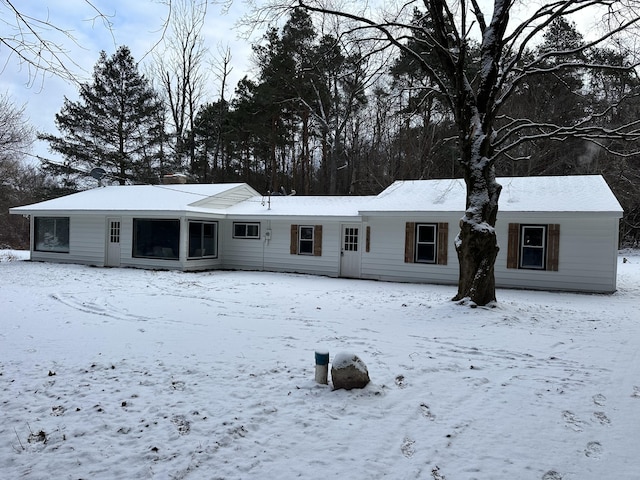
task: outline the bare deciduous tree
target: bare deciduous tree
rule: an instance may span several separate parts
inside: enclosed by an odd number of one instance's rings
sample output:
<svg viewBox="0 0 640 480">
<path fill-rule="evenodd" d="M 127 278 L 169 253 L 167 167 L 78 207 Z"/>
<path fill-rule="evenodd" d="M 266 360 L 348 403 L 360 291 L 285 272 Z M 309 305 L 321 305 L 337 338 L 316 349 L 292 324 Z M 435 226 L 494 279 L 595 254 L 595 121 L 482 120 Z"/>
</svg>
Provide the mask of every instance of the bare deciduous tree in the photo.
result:
<svg viewBox="0 0 640 480">
<path fill-rule="evenodd" d="M 7 93 L 0 95 L 0 165 L 6 166 L 6 165 L 20 162 L 29 152 L 35 137 L 35 133 L 32 127 L 24 117 L 24 107 L 17 107 L 11 100 Z"/>
<path fill-rule="evenodd" d="M 27 175 L 34 172 L 22 162 L 29 153 L 35 136 L 33 129 L 24 116 L 24 109 L 16 106 L 7 94 L 2 94 L 0 98 L 0 249 L 7 246 L 22 247 L 28 235 L 28 223 L 21 218 L 11 217 L 8 213 L 9 208 L 20 204 L 25 197 L 25 187 L 31 186 L 30 182 L 25 182 Z"/>
<path fill-rule="evenodd" d="M 168 31 L 164 38 L 164 48 L 154 54 L 155 64 L 153 68 L 155 75 L 160 81 L 174 130 L 176 154 L 178 158 L 188 157 L 190 170 L 194 170 L 195 154 L 193 136 L 197 111 L 203 102 L 207 78 L 204 66 L 207 54 L 202 33 L 206 18 L 207 8 L 207 0 L 168 0 L 167 5 L 170 9 Z"/>
<path fill-rule="evenodd" d="M 369 37 L 385 40 L 388 48 L 400 51 L 419 62 L 425 76 L 429 77 L 431 89 L 443 98 L 454 120 L 459 164 L 467 187 L 465 212 L 460 222 L 460 232 L 455 242 L 460 266 L 458 292 L 454 299 L 476 305 L 485 305 L 495 300 L 494 264 L 499 250 L 495 229 L 501 186 L 496 180 L 495 161 L 525 142 L 541 138 L 552 139 L 582 138 L 608 149 L 610 140 L 624 141 L 639 138 L 639 120 L 609 129 L 600 119 L 608 112 L 596 112 L 574 123 L 552 124 L 525 118 L 509 118 L 502 116 L 502 107 L 526 79 L 539 74 L 577 70 L 583 72 L 603 69 L 635 70 L 636 64 L 614 66 L 575 60 L 580 52 L 601 45 L 634 28 L 640 21 L 638 14 L 640 3 L 635 0 L 562 0 L 525 5 L 512 0 L 495 0 L 491 6 L 476 0 L 427 0 L 400 2 L 395 12 L 386 12 L 374 17 L 373 9 L 356 2 L 334 8 L 324 0 L 302 0 L 286 3 L 275 0 L 253 17 L 261 19 L 270 8 L 277 15 L 287 8 L 303 7 L 312 12 L 345 18 L 353 22 L 352 28 L 369 33 Z M 542 32 L 559 18 L 570 18 L 575 14 L 599 16 L 606 28 L 576 48 L 538 51 L 534 47 Z M 410 21 L 415 8 L 422 9 L 429 27 Z M 546 61 L 550 57 L 556 59 L 551 65 Z"/>
<path fill-rule="evenodd" d="M 4 60 L 6 64 L 1 67 L 6 67 L 12 57 L 27 71 L 26 83 L 28 87 L 33 86 L 38 79 L 44 79 L 44 74 L 51 74 L 70 81 L 77 82 L 77 71 L 82 69 L 75 61 L 68 48 L 70 44 L 78 44 L 71 30 L 56 24 L 52 21 L 47 11 L 38 17 L 27 14 L 24 9 L 17 6 L 14 0 L 0 0 L 0 46 L 6 47 L 9 53 Z M 84 0 L 86 5 L 92 16 L 85 20 L 94 23 L 100 23 L 110 31 L 112 25 L 109 17 L 101 12 L 90 0 Z"/>
</svg>

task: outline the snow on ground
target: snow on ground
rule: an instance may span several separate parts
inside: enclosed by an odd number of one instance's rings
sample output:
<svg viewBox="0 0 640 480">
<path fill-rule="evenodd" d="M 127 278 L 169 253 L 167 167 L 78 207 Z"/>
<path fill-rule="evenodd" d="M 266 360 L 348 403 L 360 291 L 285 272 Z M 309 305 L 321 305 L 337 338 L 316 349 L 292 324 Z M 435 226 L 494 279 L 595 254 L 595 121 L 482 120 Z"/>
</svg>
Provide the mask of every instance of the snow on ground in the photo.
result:
<svg viewBox="0 0 640 480">
<path fill-rule="evenodd" d="M 611 296 L 500 290 L 496 309 L 462 307 L 449 301 L 456 291 L 451 287 L 376 282 L 257 272 L 180 273 L 25 262 L 28 253 L 0 251 L 0 462 L 3 478 L 12 479 L 379 479 L 532 479 L 541 480 L 637 479 L 640 474 L 640 313 L 640 254 L 628 251 L 620 255 L 618 292 Z M 367 365 L 372 381 L 364 390 L 339 391 L 314 383 L 314 350 L 356 353 Z"/>
</svg>

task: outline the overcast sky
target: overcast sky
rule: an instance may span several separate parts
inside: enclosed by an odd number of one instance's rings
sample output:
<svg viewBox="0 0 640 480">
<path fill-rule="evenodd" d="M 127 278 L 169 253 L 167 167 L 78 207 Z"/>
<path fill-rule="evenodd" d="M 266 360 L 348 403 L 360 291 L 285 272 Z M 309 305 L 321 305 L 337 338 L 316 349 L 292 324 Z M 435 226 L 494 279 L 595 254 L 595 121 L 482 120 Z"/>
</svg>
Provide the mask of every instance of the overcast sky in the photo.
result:
<svg viewBox="0 0 640 480">
<path fill-rule="evenodd" d="M 167 15 L 167 7 L 154 0 L 93 0 L 90 4 L 83 0 L 48 0 L 28 1 L 21 0 L 13 2 L 23 15 L 43 21 L 47 20 L 53 25 L 70 33 L 74 40 L 52 30 L 43 33 L 47 39 L 63 44 L 75 64 L 67 63 L 74 74 L 83 81 L 90 81 L 93 68 L 102 49 L 109 55 L 113 54 L 118 46 L 125 45 L 129 47 L 135 60 L 150 64 L 151 58 L 150 52 L 162 36 L 162 28 Z M 14 55 L 8 58 L 8 48 L 2 44 L 0 51 L 0 93 L 7 93 L 17 106 L 25 105 L 25 112 L 30 122 L 38 131 L 57 134 L 54 122 L 55 114 L 60 111 L 65 96 L 72 100 L 78 100 L 78 86 L 53 76 L 40 73 L 34 80 L 33 73 L 19 63 Z M 243 5 L 239 0 L 230 13 L 223 15 L 220 6 L 209 5 L 206 24 L 203 33 L 206 45 L 214 58 L 220 57 L 217 52 L 228 47 L 231 52 L 232 72 L 226 95 L 232 94 L 239 79 L 249 72 L 251 51 L 249 43 L 239 39 L 235 26 Z M 7 23 L 15 25 L 15 17 L 4 3 L 0 1 L 0 26 L 3 30 L 3 35 L 7 35 Z M 33 154 L 51 157 L 46 143 L 38 141 Z M 111 26 L 106 26 L 103 20 L 99 19 L 91 4 L 107 16 Z M 217 96 L 220 92 L 214 89 L 211 96 Z"/>
</svg>

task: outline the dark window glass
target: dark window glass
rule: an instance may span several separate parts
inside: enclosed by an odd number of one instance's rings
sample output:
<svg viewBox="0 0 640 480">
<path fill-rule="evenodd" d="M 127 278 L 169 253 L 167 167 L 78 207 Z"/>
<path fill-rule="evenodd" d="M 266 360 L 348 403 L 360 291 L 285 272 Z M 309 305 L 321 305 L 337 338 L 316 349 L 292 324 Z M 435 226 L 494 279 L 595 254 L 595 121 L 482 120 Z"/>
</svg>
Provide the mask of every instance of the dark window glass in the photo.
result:
<svg viewBox="0 0 640 480">
<path fill-rule="evenodd" d="M 299 229 L 299 254 L 313 255 L 314 237 L 314 227 L 310 226 L 301 226 Z"/>
<path fill-rule="evenodd" d="M 416 256 L 415 261 L 419 263 L 436 263 L 436 225 L 432 224 L 416 224 Z"/>
<path fill-rule="evenodd" d="M 180 220 L 133 219 L 134 234 L 133 247 L 133 257 L 172 259 L 178 259 L 179 251 L 180 227 Z"/>
<path fill-rule="evenodd" d="M 522 226 L 521 235 L 521 245 L 520 268 L 544 269 L 546 256 L 545 252 L 546 248 L 546 227 L 542 226 Z"/>
<path fill-rule="evenodd" d="M 233 238 L 259 238 L 259 223 L 234 223 Z"/>
<path fill-rule="evenodd" d="M 35 240 L 34 250 L 43 251 L 63 253 L 69 253 L 69 240 L 70 236 L 69 231 L 70 222 L 68 217 L 38 217 L 34 218 Z"/>
<path fill-rule="evenodd" d="M 217 223 L 213 222 L 189 222 L 189 249 L 188 258 L 217 257 Z"/>
</svg>

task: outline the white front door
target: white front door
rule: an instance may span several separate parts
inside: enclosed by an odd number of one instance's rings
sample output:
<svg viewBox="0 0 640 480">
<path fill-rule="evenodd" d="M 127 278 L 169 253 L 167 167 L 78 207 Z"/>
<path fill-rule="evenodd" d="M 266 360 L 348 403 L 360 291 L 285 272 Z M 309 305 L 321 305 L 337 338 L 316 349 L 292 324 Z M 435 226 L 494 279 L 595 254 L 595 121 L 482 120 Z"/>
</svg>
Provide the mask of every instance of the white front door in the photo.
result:
<svg viewBox="0 0 640 480">
<path fill-rule="evenodd" d="M 121 218 L 107 218 L 106 247 L 106 251 L 105 266 L 117 267 L 120 266 L 120 258 L 121 250 L 120 245 L 121 223 Z"/>
<path fill-rule="evenodd" d="M 341 269 L 340 273 L 341 277 L 359 278 L 361 265 L 360 231 L 361 229 L 359 225 L 347 224 L 342 226 L 341 257 Z"/>
</svg>

